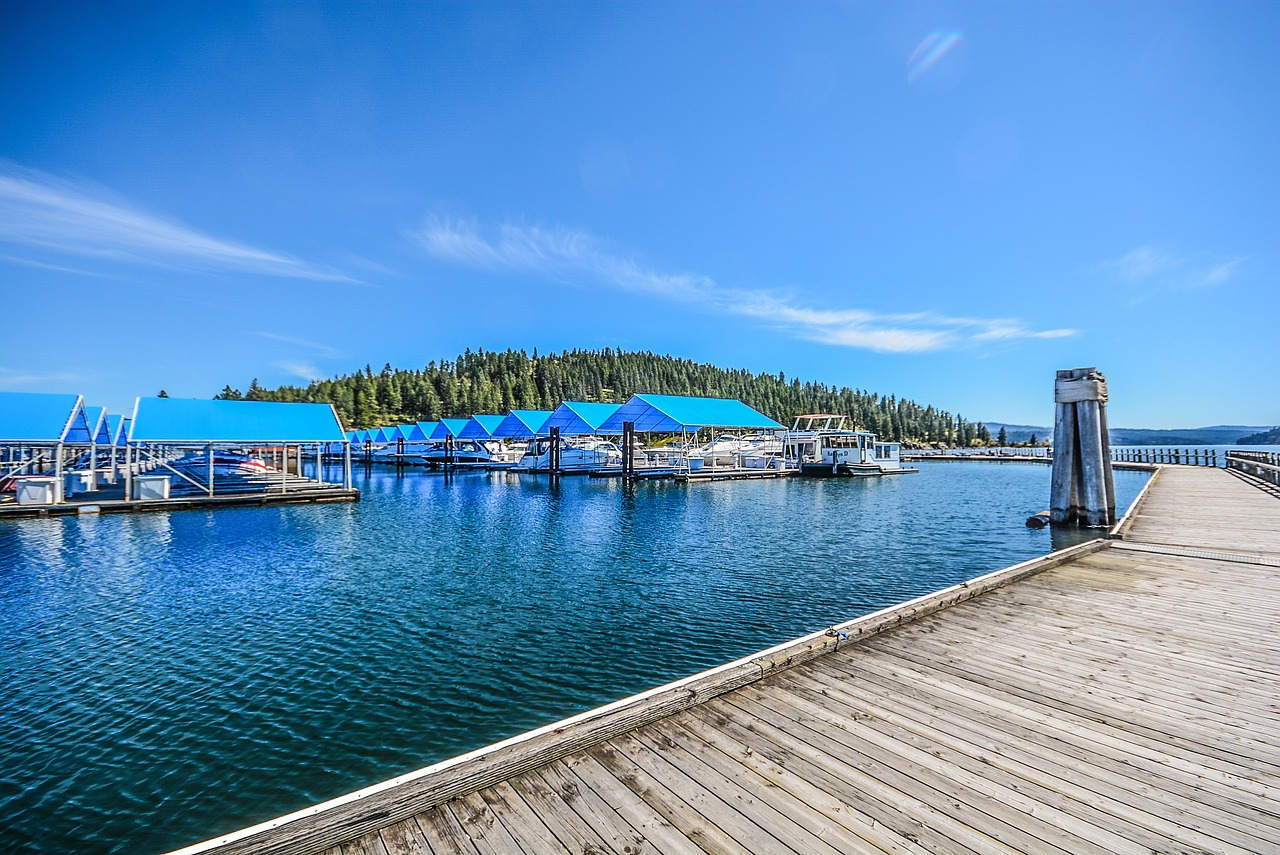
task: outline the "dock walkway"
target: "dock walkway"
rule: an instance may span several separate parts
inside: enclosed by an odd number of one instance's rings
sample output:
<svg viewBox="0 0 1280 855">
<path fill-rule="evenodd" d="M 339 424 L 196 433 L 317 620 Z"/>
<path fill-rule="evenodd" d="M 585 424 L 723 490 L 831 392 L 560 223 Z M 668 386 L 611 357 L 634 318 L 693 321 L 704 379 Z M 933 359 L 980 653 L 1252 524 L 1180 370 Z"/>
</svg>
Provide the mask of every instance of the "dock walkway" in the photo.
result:
<svg viewBox="0 0 1280 855">
<path fill-rule="evenodd" d="M 1280 853 L 1280 501 L 1221 469 L 1164 467 L 1123 540 L 1094 541 L 838 627 L 849 636 L 821 634 L 493 747 L 186 852 L 323 852 L 327 855 L 658 852 L 907 853 Z"/>
</svg>

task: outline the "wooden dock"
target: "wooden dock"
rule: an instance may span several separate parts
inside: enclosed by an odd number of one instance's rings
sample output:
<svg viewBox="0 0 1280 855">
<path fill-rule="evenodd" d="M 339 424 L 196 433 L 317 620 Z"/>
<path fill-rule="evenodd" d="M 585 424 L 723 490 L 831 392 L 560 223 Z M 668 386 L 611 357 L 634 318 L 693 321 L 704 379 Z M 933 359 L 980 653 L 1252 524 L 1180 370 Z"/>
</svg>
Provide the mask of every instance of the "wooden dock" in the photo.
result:
<svg viewBox="0 0 1280 855">
<path fill-rule="evenodd" d="M 1222 469 L 1164 467 L 1125 526 L 1124 539 L 1098 540 L 980 578 L 263 825 L 187 848 L 183 853 L 321 852 L 327 855 L 706 852 L 857 853 L 1280 853 L 1280 500 Z"/>
</svg>

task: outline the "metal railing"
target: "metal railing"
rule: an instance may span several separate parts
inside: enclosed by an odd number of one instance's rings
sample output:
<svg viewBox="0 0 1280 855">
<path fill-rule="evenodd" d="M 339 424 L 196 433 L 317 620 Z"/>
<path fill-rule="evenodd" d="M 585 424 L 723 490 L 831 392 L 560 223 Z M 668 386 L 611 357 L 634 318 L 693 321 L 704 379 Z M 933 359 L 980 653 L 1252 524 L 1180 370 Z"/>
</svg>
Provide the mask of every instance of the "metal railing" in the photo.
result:
<svg viewBox="0 0 1280 855">
<path fill-rule="evenodd" d="M 1280 454 L 1268 452 L 1258 452 L 1231 450 L 1225 453 L 1225 462 L 1226 468 L 1234 470 L 1275 485 L 1280 486 Z"/>
<path fill-rule="evenodd" d="M 1124 462 L 1154 464 L 1168 464 L 1215 467 L 1219 467 L 1219 457 L 1217 449 L 1207 448 L 1139 448 L 1137 447 L 1112 447 L 1111 454 L 1112 462 Z"/>
</svg>

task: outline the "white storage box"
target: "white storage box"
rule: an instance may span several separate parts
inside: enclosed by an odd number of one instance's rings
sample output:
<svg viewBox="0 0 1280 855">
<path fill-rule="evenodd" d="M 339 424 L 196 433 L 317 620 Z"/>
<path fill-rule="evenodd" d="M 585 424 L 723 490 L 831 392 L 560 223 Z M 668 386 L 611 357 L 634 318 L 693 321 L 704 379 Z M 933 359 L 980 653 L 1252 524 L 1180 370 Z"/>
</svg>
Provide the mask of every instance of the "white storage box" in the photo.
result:
<svg viewBox="0 0 1280 855">
<path fill-rule="evenodd" d="M 170 498 L 170 480 L 168 475 L 156 476 L 151 474 L 146 476 L 138 476 L 133 479 L 132 500 L 161 500 Z"/>
<path fill-rule="evenodd" d="M 16 491 L 16 500 L 19 505 L 30 505 L 53 504 L 60 500 L 60 485 L 57 478 L 50 476 L 29 476 L 16 479 L 15 483 Z"/>
</svg>

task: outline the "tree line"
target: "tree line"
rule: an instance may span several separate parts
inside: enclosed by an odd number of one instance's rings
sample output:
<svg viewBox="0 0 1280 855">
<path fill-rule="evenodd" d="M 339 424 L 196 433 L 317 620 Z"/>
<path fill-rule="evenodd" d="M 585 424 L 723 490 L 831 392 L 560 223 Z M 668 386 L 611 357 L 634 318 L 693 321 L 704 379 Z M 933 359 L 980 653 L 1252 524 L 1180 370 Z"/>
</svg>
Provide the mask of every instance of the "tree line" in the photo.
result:
<svg viewBox="0 0 1280 855">
<path fill-rule="evenodd" d="M 663 394 L 737 399 L 789 427 L 798 414 L 829 413 L 849 415 L 857 426 L 884 438 L 909 443 L 940 443 L 965 446 L 990 444 L 993 440 L 985 425 L 895 396 L 787 378 L 784 374 L 755 374 L 648 352 L 629 352 L 607 348 L 599 351 L 575 350 L 549 354 L 468 350 L 454 360 L 431 361 L 423 369 L 397 369 L 388 364 L 376 374 L 370 366 L 348 375 L 298 386 L 288 385 L 266 390 L 254 379 L 245 393 L 226 385 L 217 399 L 332 403 L 348 430 L 480 414 L 504 414 L 514 409 L 553 410 L 563 401 L 624 402 L 634 393 Z"/>
</svg>

